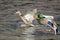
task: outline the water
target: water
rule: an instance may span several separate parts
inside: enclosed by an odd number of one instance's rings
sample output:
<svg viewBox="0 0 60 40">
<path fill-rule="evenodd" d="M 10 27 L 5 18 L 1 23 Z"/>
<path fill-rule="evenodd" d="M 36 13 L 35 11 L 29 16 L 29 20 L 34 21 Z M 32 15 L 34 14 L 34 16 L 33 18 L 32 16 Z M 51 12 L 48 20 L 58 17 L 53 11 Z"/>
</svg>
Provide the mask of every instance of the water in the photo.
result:
<svg viewBox="0 0 60 40">
<path fill-rule="evenodd" d="M 56 35 L 55 36 L 53 31 L 51 32 L 46 32 L 45 30 L 50 28 L 48 27 L 47 27 L 44 25 L 36 25 L 36 27 L 29 27 L 31 26 L 21 28 L 20 25 L 23 24 L 22 21 L 19 16 L 14 14 L 17 10 L 19 10 L 23 13 L 27 13 L 25 12 L 33 9 L 36 8 L 38 9 L 38 12 L 40 12 L 44 14 L 51 15 L 53 15 L 54 16 L 57 23 L 58 24 L 60 24 L 60 0 L 20 0 L 22 1 L 18 0 L 0 0 L 0 40 L 60 40 L 60 25 L 59 27 L 58 25 L 59 33 Z M 35 21 L 34 24 L 37 24 Z"/>
</svg>

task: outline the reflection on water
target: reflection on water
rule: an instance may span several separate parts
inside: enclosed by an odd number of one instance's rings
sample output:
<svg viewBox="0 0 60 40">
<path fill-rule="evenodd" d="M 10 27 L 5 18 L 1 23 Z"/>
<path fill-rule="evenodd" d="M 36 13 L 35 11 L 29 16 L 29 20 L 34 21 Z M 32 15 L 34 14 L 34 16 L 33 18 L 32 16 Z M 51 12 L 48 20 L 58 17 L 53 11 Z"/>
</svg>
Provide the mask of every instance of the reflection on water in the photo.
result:
<svg viewBox="0 0 60 40">
<path fill-rule="evenodd" d="M 46 33 L 41 31 L 37 31 L 35 30 L 39 27 L 28 27 L 30 28 L 26 28 L 22 33 L 23 35 L 22 36 L 22 40 L 46 40 L 44 39 L 48 40 L 50 39 L 54 40 L 55 39 L 55 35 L 52 33 Z M 45 30 L 43 28 L 45 28 L 44 26 L 42 29 Z M 39 28 L 40 30 L 41 28 L 41 27 Z"/>
<path fill-rule="evenodd" d="M 26 35 L 24 38 L 24 40 L 35 40 L 34 35 Z"/>
<path fill-rule="evenodd" d="M 34 40 L 35 38 L 34 39 L 35 35 L 31 35 L 34 34 L 35 28 L 36 27 L 31 27 L 26 29 L 25 29 L 22 34 L 26 35 L 24 36 L 24 40 Z"/>
<path fill-rule="evenodd" d="M 35 27 L 29 27 L 31 28 L 26 28 L 23 32 L 22 34 L 33 34 L 35 30 Z"/>
</svg>

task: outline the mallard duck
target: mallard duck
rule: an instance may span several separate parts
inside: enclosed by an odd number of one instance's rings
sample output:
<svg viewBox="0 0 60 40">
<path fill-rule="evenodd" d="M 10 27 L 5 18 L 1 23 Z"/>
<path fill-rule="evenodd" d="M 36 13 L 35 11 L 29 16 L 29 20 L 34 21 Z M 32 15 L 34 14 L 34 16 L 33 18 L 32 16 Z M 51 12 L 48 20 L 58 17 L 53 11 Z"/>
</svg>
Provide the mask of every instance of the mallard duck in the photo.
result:
<svg viewBox="0 0 60 40">
<path fill-rule="evenodd" d="M 56 26 L 56 22 L 54 21 L 54 17 L 49 15 L 45 15 L 41 14 L 35 15 L 36 12 L 37 14 L 37 9 L 34 9 L 33 12 L 30 12 L 24 15 L 21 15 L 23 14 L 19 11 L 16 12 L 16 14 L 18 14 L 25 24 L 24 26 L 28 25 L 33 26 L 35 25 L 32 24 L 33 20 L 37 20 L 38 22 L 39 23 L 45 25 L 47 25 L 51 27 L 51 29 L 47 31 L 51 31 L 52 28 L 55 32 L 55 36 L 58 31 L 58 28 Z"/>
<path fill-rule="evenodd" d="M 58 29 L 56 25 L 57 25 L 55 21 L 54 22 L 54 17 L 49 15 L 47 15 L 39 14 L 34 17 L 37 19 L 38 23 L 45 25 L 47 25 L 51 27 L 51 29 L 46 31 L 51 31 L 53 29 L 55 31 L 55 35 L 58 31 Z"/>
</svg>

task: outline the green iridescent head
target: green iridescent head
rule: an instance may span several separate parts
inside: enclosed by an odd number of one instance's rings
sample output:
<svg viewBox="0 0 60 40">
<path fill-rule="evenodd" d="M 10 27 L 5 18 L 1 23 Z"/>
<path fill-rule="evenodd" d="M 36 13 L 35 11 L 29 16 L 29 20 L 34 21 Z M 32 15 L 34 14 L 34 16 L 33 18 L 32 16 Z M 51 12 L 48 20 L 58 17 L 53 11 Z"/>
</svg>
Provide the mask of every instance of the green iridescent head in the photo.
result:
<svg viewBox="0 0 60 40">
<path fill-rule="evenodd" d="M 45 18 L 43 14 L 39 13 L 38 16 L 38 18 L 42 19 Z"/>
</svg>

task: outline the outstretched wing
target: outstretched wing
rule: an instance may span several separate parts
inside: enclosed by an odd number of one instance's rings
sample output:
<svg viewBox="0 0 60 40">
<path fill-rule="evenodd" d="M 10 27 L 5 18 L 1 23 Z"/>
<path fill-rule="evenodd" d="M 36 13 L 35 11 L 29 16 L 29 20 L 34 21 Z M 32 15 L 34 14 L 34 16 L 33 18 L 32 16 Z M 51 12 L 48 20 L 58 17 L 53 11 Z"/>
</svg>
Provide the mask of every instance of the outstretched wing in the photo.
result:
<svg viewBox="0 0 60 40">
<path fill-rule="evenodd" d="M 21 15 L 23 14 L 19 11 L 18 10 L 15 14 Z"/>
</svg>

